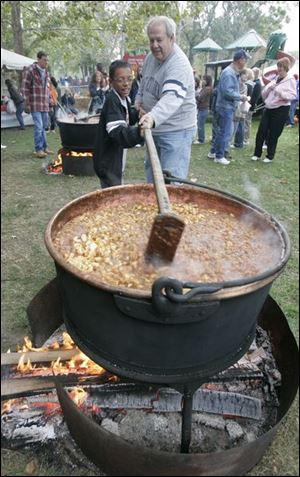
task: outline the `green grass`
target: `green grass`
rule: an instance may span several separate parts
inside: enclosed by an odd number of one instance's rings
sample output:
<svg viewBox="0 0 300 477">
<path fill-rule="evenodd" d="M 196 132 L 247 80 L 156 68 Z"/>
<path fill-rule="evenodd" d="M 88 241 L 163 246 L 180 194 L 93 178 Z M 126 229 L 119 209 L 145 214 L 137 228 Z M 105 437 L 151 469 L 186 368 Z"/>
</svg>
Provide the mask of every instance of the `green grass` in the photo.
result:
<svg viewBox="0 0 300 477">
<path fill-rule="evenodd" d="M 9 348 L 14 349 L 17 343 L 21 343 L 24 335 L 30 334 L 26 313 L 26 309 L 30 301 L 41 288 L 55 276 L 54 264 L 44 245 L 44 232 L 48 222 L 55 212 L 73 199 L 100 187 L 97 177 L 83 177 L 51 176 L 43 173 L 43 168 L 47 161 L 33 157 L 33 128 L 27 128 L 24 132 L 13 129 L 2 131 L 2 144 L 7 145 L 7 149 L 2 150 L 2 220 L 2 332 L 1 349 L 3 353 Z M 193 145 L 190 172 L 190 178 L 196 178 L 200 184 L 211 186 L 251 201 L 276 217 L 285 227 L 291 240 L 292 250 L 291 257 L 284 271 L 272 286 L 272 294 L 286 315 L 293 333 L 298 337 L 298 274 L 299 270 L 298 251 L 298 175 L 299 171 L 298 144 L 298 129 L 285 129 L 279 141 L 276 156 L 273 164 L 265 164 L 261 162 L 252 162 L 250 158 L 253 152 L 253 144 L 258 123 L 254 120 L 251 138 L 251 145 L 241 150 L 232 150 L 233 161 L 226 167 L 216 164 L 207 158 L 209 143 L 202 145 Z M 259 465 L 249 475 L 298 475 L 298 410 L 295 402 L 278 433 L 277 437 Z M 30 451 L 14 452 L 5 450 L 2 465 L 3 475 L 25 475 L 25 465 L 33 458 Z M 144 182 L 143 156 L 144 152 L 143 148 L 129 150 L 125 178 L 125 182 Z M 49 147 L 56 152 L 60 146 L 59 133 L 49 135 Z M 52 470 L 43 464 L 37 471 L 36 475 L 54 475 Z M 206 135 L 209 139 L 211 125 L 207 124 Z M 75 471 L 72 475 L 81 475 Z"/>
</svg>

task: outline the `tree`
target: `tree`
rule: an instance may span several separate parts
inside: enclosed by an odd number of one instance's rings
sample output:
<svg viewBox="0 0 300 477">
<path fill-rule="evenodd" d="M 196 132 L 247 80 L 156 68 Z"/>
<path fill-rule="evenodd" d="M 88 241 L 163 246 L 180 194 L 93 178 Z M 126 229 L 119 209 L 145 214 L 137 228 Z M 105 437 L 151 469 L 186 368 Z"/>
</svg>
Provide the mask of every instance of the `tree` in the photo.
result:
<svg viewBox="0 0 300 477">
<path fill-rule="evenodd" d="M 44 50 L 49 54 L 51 67 L 55 74 L 77 74 L 80 70 L 84 76 L 94 71 L 97 62 L 102 62 L 107 69 L 111 61 L 121 56 L 125 50 L 149 50 L 149 44 L 145 30 L 145 26 L 151 17 L 157 15 L 171 16 L 177 24 L 177 41 L 186 53 L 192 64 L 194 57 L 194 46 L 209 36 L 221 46 L 225 46 L 253 28 L 267 40 L 270 32 L 280 28 L 283 22 L 288 20 L 288 7 L 286 2 L 250 1 L 151 1 L 28 1 L 1 1 L 1 40 L 4 47 L 35 58 L 38 50 Z"/>
<path fill-rule="evenodd" d="M 212 32 L 214 36 L 214 40 L 222 46 L 226 46 L 243 35 L 251 29 L 255 29 L 261 36 L 267 40 L 271 32 L 281 28 L 282 24 L 289 19 L 286 7 L 286 2 L 252 1 L 236 2 L 234 1 L 230 2 L 222 2 L 222 16 L 217 17 L 212 24 Z"/>
<path fill-rule="evenodd" d="M 252 1 L 206 1 L 197 3 L 202 4 L 202 10 L 196 17 L 195 13 L 187 25 L 182 34 L 182 46 L 188 55 L 192 64 L 195 53 L 192 48 L 198 43 L 209 37 L 222 47 L 226 46 L 246 33 L 251 29 L 255 29 L 261 36 L 267 40 L 271 32 L 281 28 L 282 24 L 289 21 L 288 11 L 286 2 Z M 231 56 L 229 52 L 224 52 L 222 56 L 226 57 Z"/>
<path fill-rule="evenodd" d="M 15 52 L 22 54 L 24 53 L 23 46 L 23 40 L 21 19 L 20 10 L 21 12 L 20 5 L 20 1 L 12 1 L 10 2 L 11 6 L 11 13 L 12 27 L 14 39 L 15 48 Z"/>
</svg>

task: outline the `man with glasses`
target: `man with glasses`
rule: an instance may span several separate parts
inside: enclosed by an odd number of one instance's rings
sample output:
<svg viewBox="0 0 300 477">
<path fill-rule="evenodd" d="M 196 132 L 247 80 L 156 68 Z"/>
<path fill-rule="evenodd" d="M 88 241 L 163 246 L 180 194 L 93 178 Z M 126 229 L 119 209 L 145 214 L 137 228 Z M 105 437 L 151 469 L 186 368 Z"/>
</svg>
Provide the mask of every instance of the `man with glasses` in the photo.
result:
<svg viewBox="0 0 300 477">
<path fill-rule="evenodd" d="M 46 130 L 48 126 L 49 117 L 48 117 L 50 101 L 50 76 L 47 70 L 48 62 L 48 54 L 40 50 L 37 54 L 37 62 L 34 63 L 24 71 L 21 90 L 24 98 L 25 110 L 26 113 L 31 113 L 34 123 L 34 134 L 35 156 L 39 158 L 44 158 L 49 154 L 53 154 L 53 152 L 48 149 L 47 145 Z"/>
<path fill-rule="evenodd" d="M 187 57 L 175 42 L 176 26 L 172 19 L 164 16 L 153 17 L 147 25 L 147 33 L 149 38 L 151 52 L 147 55 L 143 67 L 143 73 L 139 90 L 136 97 L 135 104 L 140 113 L 140 125 L 144 128 L 153 128 L 152 132 L 160 160 L 163 169 L 169 170 L 174 176 L 184 179 L 188 176 L 192 142 L 197 122 L 196 117 L 195 86 L 193 70 Z M 153 182 L 153 178 L 149 158 L 146 152 L 145 168 L 147 182 Z"/>
</svg>

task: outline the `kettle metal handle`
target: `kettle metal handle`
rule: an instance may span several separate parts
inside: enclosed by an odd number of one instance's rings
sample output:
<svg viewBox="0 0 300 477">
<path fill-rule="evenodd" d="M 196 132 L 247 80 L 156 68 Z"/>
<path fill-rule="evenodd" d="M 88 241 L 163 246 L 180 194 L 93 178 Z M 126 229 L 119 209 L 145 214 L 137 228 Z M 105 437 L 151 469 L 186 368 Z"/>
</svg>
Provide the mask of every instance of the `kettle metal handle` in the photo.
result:
<svg viewBox="0 0 300 477">
<path fill-rule="evenodd" d="M 154 307 L 161 313 L 166 313 L 171 312 L 176 305 L 189 303 L 196 296 L 213 293 L 223 288 L 221 284 L 202 284 L 190 282 L 180 282 L 179 280 L 168 277 L 160 277 L 152 284 L 152 302 Z M 184 294 L 183 290 L 188 288 L 192 289 Z"/>
</svg>

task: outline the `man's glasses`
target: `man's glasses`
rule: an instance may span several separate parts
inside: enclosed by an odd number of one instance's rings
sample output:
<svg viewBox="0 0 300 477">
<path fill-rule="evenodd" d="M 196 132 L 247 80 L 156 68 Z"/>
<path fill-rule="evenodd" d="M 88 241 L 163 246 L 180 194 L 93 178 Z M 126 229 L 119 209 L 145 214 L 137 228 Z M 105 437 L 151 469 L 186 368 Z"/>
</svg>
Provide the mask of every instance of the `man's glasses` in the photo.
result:
<svg viewBox="0 0 300 477">
<path fill-rule="evenodd" d="M 121 84 L 130 83 L 134 80 L 133 79 L 132 77 L 128 78 L 122 78 L 114 79 L 113 81 L 118 84 Z"/>
</svg>

